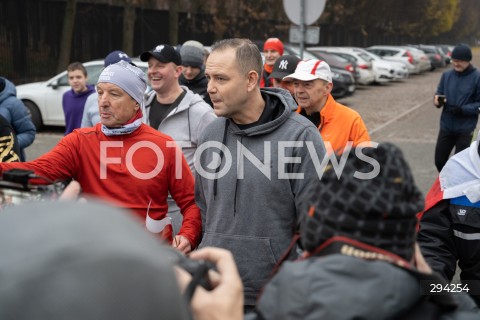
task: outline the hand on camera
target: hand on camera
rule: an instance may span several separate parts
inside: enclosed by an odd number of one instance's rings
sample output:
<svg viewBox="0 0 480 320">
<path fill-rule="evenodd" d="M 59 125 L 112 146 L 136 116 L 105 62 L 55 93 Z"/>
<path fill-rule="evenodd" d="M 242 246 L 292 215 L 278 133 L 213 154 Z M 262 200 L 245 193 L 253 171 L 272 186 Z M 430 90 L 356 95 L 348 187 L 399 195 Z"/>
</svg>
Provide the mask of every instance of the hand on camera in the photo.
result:
<svg viewBox="0 0 480 320">
<path fill-rule="evenodd" d="M 243 319 L 243 307 L 244 301 L 243 290 L 243 286 L 237 270 L 235 262 L 231 253 L 227 250 L 216 248 L 204 248 L 190 253 L 189 258 L 199 260 L 206 260 L 215 264 L 218 271 L 209 270 L 209 279 L 213 288 L 210 292 L 200 286 L 196 288 L 191 303 L 191 307 L 195 320 L 204 319 Z M 180 268 L 176 268 L 177 278 L 182 291 L 187 287 L 192 278 L 190 274 Z"/>
</svg>

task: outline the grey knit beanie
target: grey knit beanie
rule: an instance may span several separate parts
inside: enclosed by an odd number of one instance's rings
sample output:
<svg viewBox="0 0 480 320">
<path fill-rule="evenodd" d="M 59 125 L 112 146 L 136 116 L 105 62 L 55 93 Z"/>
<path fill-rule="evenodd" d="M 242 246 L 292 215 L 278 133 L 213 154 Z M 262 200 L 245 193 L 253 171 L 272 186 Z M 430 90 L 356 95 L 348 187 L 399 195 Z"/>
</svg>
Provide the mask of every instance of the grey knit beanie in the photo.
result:
<svg viewBox="0 0 480 320">
<path fill-rule="evenodd" d="M 204 64 L 204 59 L 205 55 L 203 45 L 197 41 L 192 40 L 185 42 L 182 46 L 180 50 L 180 54 L 182 59 L 182 64 L 185 66 L 189 66 L 193 67 L 202 68 Z"/>
<path fill-rule="evenodd" d="M 122 60 L 117 63 L 113 64 L 106 67 L 99 76 L 98 83 L 106 82 L 108 83 L 112 83 L 118 86 L 126 92 L 141 105 L 143 105 L 143 99 L 147 86 L 144 72 L 139 68 L 128 63 L 128 62 Z"/>
</svg>

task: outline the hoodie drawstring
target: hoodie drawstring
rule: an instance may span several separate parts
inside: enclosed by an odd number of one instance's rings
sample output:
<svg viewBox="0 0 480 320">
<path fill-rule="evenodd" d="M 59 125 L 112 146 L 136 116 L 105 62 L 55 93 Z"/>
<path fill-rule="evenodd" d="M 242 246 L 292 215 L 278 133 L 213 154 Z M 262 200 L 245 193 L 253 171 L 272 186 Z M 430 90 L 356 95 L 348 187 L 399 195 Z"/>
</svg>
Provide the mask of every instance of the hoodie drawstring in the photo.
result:
<svg viewBox="0 0 480 320">
<path fill-rule="evenodd" d="M 226 147 L 227 136 L 229 124 L 230 124 L 230 120 L 226 119 L 224 130 L 224 132 L 222 142 L 222 146 L 220 152 L 220 162 L 218 166 L 215 171 L 214 190 L 213 197 L 214 195 L 214 200 L 215 200 L 217 193 L 217 185 L 218 179 L 217 177 L 218 173 L 220 170 L 223 158 L 224 158 L 224 150 Z"/>
</svg>

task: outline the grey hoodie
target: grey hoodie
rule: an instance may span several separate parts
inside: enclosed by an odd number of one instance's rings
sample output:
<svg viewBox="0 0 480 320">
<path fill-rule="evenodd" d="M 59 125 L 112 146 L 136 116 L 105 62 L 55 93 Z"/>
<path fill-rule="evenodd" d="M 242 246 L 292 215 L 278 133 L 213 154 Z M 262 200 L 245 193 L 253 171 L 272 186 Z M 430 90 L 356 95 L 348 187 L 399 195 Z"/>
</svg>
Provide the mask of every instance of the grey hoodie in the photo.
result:
<svg viewBox="0 0 480 320">
<path fill-rule="evenodd" d="M 201 211 L 204 235 L 200 247 L 212 246 L 228 249 L 233 253 L 244 285 L 245 295 L 245 305 L 254 305 L 259 291 L 267 281 L 272 270 L 290 243 L 296 227 L 299 199 L 312 181 L 318 178 L 311 156 L 304 142 L 312 143 L 311 151 L 321 162 L 325 154 L 325 147 L 317 128 L 307 119 L 295 113 L 296 106 L 290 94 L 282 89 L 269 88 L 262 89 L 262 93 L 269 95 L 269 102 L 278 106 L 276 111 L 277 117 L 272 121 L 242 130 L 231 120 L 224 118 L 218 118 L 206 129 L 200 143 L 209 142 L 224 144 L 228 150 L 222 157 L 215 147 L 205 149 L 201 154 L 197 154 L 197 167 L 195 191 L 197 204 Z M 263 164 L 254 165 L 248 156 L 240 157 L 244 164 L 237 162 L 238 150 L 242 146 Z M 304 174 L 303 179 L 289 179 L 278 177 L 282 172 Z M 302 146 L 294 148 L 288 145 L 282 152 L 281 141 L 298 142 Z M 209 169 L 213 165 L 218 164 L 220 159 L 222 165 L 219 173 Z M 279 152 L 286 157 L 297 157 L 283 159 L 286 165 L 280 164 Z M 231 159 L 232 163 L 230 169 L 223 166 Z M 208 172 L 209 176 L 199 172 L 200 168 Z M 262 170 L 271 173 L 270 178 L 266 177 Z M 242 167 L 244 175 L 240 176 Z M 266 151 L 270 146 L 271 152 Z"/>
<path fill-rule="evenodd" d="M 212 109 L 199 95 L 194 93 L 185 86 L 180 86 L 187 92 L 179 105 L 168 114 L 157 129 L 162 132 L 172 137 L 181 148 L 185 158 L 193 174 L 194 174 L 194 156 L 198 143 L 199 138 L 203 131 L 216 117 Z M 143 122 L 149 125 L 149 114 L 152 103 L 156 96 L 156 92 L 152 91 L 147 95 Z M 176 213 L 180 211 L 173 198 L 169 195 L 167 201 L 170 214 Z M 175 230 L 179 231 L 179 226 L 175 226 Z"/>
<path fill-rule="evenodd" d="M 198 141 L 203 131 L 216 117 L 212 109 L 199 95 L 194 93 L 185 86 L 181 86 L 186 92 L 186 94 L 178 106 L 171 111 L 165 118 L 157 129 L 162 132 L 172 137 L 180 146 L 184 154 L 185 158 L 191 169 L 194 173 L 194 156 Z M 143 122 L 149 125 L 149 114 L 152 102 L 156 95 L 156 91 L 150 91 L 146 99 L 145 110 L 143 113 Z M 182 142 L 191 143 L 191 146 L 182 146 Z"/>
</svg>

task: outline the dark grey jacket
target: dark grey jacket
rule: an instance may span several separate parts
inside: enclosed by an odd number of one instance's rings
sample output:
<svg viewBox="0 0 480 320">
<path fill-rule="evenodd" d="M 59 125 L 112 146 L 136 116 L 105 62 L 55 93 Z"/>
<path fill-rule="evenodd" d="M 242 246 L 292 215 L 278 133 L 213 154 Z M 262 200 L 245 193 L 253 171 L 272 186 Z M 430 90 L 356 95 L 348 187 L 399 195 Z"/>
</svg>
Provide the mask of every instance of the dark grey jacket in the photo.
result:
<svg viewBox="0 0 480 320">
<path fill-rule="evenodd" d="M 196 202 L 201 211 L 204 235 L 200 247 L 212 246 L 228 249 L 233 253 L 244 285 L 246 305 L 254 305 L 259 291 L 266 283 L 273 268 L 290 243 L 297 223 L 297 214 L 300 198 L 310 184 L 318 178 L 314 161 L 318 161 L 318 168 L 325 154 L 325 147 L 317 128 L 307 119 L 295 113 L 296 106 L 289 92 L 285 90 L 268 88 L 261 91 L 269 97 L 268 101 L 277 106 L 277 117 L 272 121 L 242 130 L 234 122 L 222 117 L 215 120 L 205 130 L 200 145 L 207 142 L 212 145 L 196 157 L 204 171 L 221 163 L 221 170 L 217 173 L 213 170 L 204 175 L 196 169 Z M 224 156 L 219 156 L 218 145 L 226 145 Z"/>
<path fill-rule="evenodd" d="M 347 320 L 361 319 L 365 320 L 404 319 L 406 313 L 420 300 L 422 291 L 418 280 L 408 272 L 387 262 L 375 260 L 369 261 L 353 257 L 335 254 L 322 257 L 317 257 L 295 262 L 286 262 L 272 280 L 266 286 L 257 306 L 258 314 L 249 314 L 246 319 L 259 319 L 320 320 L 324 319 Z M 456 298 L 459 306 L 455 311 L 444 314 L 440 319 L 480 319 L 480 314 L 473 301 L 466 295 L 459 294 Z"/>
</svg>

